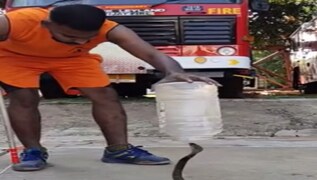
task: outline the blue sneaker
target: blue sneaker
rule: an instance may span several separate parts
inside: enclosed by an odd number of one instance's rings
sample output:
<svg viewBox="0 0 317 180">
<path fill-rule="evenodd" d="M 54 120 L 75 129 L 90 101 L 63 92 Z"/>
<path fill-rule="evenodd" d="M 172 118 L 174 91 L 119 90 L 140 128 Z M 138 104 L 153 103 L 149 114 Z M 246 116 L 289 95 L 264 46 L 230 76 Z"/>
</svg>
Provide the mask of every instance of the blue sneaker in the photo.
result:
<svg viewBox="0 0 317 180">
<path fill-rule="evenodd" d="M 168 158 L 156 156 L 150 153 L 149 152 L 139 148 L 140 146 L 135 147 L 135 146 L 130 145 L 129 149 L 119 151 L 111 152 L 106 149 L 105 149 L 102 161 L 106 163 L 123 163 L 128 164 L 147 165 L 161 165 L 170 164 L 171 162 Z"/>
<path fill-rule="evenodd" d="M 13 170 L 18 171 L 33 171 L 40 170 L 44 169 L 47 165 L 46 160 L 47 162 L 48 156 L 48 152 L 47 154 L 46 149 L 32 148 L 28 148 L 30 149 L 26 149 L 21 153 L 20 158 L 20 163 L 16 164 L 15 164 L 12 166 Z"/>
</svg>

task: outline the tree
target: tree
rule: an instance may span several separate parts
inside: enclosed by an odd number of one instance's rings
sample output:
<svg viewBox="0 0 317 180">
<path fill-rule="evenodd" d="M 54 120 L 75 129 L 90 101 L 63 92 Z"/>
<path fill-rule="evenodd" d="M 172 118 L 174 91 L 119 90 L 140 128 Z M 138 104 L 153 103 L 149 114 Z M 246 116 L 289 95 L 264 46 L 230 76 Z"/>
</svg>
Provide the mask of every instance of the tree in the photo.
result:
<svg viewBox="0 0 317 180">
<path fill-rule="evenodd" d="M 288 37 L 301 25 L 305 22 L 310 21 L 312 18 L 314 13 L 317 11 L 316 0 L 270 0 L 270 7 L 269 11 L 265 12 L 256 12 L 251 14 L 250 21 L 250 28 L 251 34 L 255 37 L 255 41 L 253 45 L 254 48 L 260 51 L 253 51 L 253 55 L 255 60 L 260 59 L 272 53 L 273 47 L 278 47 L 285 48 L 287 44 Z M 287 77 L 287 74 L 284 67 L 284 60 L 282 56 L 278 56 L 262 64 L 262 67 L 280 76 Z M 276 77 L 272 77 L 266 74 L 265 76 L 276 82 L 283 83 L 280 79 Z M 259 71 L 258 74 L 263 74 L 263 72 Z M 276 87 L 273 84 L 272 87 Z"/>
<path fill-rule="evenodd" d="M 317 12 L 316 0 L 270 0 L 270 10 L 266 12 L 256 12 L 251 14 L 250 21 L 250 29 L 251 33 L 255 38 L 254 47 L 263 48 L 270 46 L 284 45 L 286 40 L 290 34 L 296 30 L 301 24 L 308 21 L 312 19 L 312 15 Z"/>
</svg>

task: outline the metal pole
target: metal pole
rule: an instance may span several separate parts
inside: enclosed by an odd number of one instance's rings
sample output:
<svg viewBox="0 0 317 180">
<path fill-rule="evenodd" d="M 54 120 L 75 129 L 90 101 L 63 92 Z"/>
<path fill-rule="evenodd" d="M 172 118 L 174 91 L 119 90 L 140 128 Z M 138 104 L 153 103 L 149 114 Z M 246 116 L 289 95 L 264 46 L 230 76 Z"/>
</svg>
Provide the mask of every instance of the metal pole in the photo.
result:
<svg viewBox="0 0 317 180">
<path fill-rule="evenodd" d="M 9 151 L 11 158 L 11 162 L 12 164 L 16 164 L 19 163 L 18 150 L 15 142 L 13 130 L 12 130 L 9 118 L 4 101 L 2 92 L 0 89 L 0 106 L 1 116 L 3 120 L 6 133 L 8 140 L 9 147 Z"/>
</svg>

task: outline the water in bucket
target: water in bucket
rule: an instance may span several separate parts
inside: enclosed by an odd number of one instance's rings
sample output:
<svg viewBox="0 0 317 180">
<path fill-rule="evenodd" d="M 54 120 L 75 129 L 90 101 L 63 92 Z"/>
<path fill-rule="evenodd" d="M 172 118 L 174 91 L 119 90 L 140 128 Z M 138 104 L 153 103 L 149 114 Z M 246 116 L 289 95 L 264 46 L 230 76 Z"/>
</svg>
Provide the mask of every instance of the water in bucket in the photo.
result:
<svg viewBox="0 0 317 180">
<path fill-rule="evenodd" d="M 189 141 L 196 140 L 201 140 L 212 139 L 212 137 L 222 131 L 222 122 L 221 113 L 218 95 L 218 90 L 217 86 L 208 84 L 204 82 L 195 82 L 191 83 L 185 82 L 174 82 L 170 83 L 163 83 L 155 86 L 157 112 L 159 121 L 160 131 L 167 134 L 176 139 Z"/>
</svg>

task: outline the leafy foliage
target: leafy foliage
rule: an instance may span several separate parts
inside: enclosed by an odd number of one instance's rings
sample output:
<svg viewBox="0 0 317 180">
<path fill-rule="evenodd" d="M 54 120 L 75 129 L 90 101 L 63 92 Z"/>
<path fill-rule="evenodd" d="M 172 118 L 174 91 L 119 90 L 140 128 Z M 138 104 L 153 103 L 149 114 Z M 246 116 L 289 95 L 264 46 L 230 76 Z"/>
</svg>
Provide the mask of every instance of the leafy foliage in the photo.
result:
<svg viewBox="0 0 317 180">
<path fill-rule="evenodd" d="M 286 77 L 286 69 L 285 69 L 283 57 L 279 55 L 274 57 L 269 61 L 262 64 L 260 66 L 270 71 L 283 77 Z M 252 53 L 255 58 L 256 59 L 260 59 L 265 57 L 271 54 L 273 52 L 265 50 L 261 50 L 257 51 L 255 49 Z M 282 84 L 285 83 L 282 79 L 272 76 L 269 75 L 260 71 L 256 71 L 257 74 L 265 76 L 270 78 L 277 82 Z M 268 83 L 268 87 L 271 88 L 277 88 L 278 86 Z"/>
<path fill-rule="evenodd" d="M 316 0 L 270 0 L 270 10 L 266 12 L 253 13 L 250 19 L 250 28 L 251 34 L 255 37 L 255 41 L 253 45 L 254 49 L 262 49 L 259 51 L 253 51 L 253 54 L 255 61 L 269 55 L 273 51 L 264 50 L 270 47 L 282 46 L 286 45 L 287 40 L 290 34 L 291 34 L 301 25 L 305 22 L 310 21 L 317 12 Z M 286 77 L 286 72 L 285 70 L 283 57 L 278 56 L 269 61 L 262 64 L 262 67 L 270 71 L 280 75 Z M 271 77 L 276 81 L 280 83 L 284 83 L 280 79 Z M 269 86 L 276 87 L 275 85 L 269 83 Z M 259 72 L 257 73 L 263 74 Z"/>
<path fill-rule="evenodd" d="M 263 48 L 264 47 L 269 46 L 284 45 L 285 41 L 291 33 L 295 31 L 303 22 L 306 22 L 312 19 L 312 15 L 317 12 L 316 0 L 270 0 L 270 10 L 267 12 L 257 12 L 252 14 L 250 18 L 250 29 L 251 33 L 255 38 L 254 46 Z"/>
</svg>

